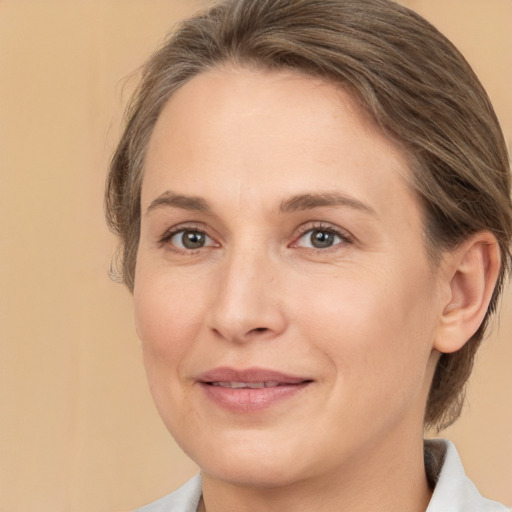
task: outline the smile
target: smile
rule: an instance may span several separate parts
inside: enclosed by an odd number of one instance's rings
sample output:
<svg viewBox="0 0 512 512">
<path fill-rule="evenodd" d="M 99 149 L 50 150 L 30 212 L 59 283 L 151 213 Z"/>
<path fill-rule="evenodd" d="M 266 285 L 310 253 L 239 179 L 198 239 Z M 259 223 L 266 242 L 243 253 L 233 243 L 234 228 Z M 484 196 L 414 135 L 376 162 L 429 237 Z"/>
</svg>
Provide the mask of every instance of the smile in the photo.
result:
<svg viewBox="0 0 512 512">
<path fill-rule="evenodd" d="M 253 383 L 247 382 L 214 382 L 210 383 L 211 385 L 234 389 L 244 389 L 242 388 L 257 389 L 275 387 L 281 385 L 277 382 L 268 381 L 270 382 L 251 382 Z"/>
<path fill-rule="evenodd" d="M 270 370 L 256 368 L 241 370 L 223 367 L 211 370 L 199 376 L 197 382 L 205 394 L 209 402 L 231 412 L 240 413 L 261 412 L 293 398 L 315 382 L 311 379 L 282 373 Z"/>
</svg>

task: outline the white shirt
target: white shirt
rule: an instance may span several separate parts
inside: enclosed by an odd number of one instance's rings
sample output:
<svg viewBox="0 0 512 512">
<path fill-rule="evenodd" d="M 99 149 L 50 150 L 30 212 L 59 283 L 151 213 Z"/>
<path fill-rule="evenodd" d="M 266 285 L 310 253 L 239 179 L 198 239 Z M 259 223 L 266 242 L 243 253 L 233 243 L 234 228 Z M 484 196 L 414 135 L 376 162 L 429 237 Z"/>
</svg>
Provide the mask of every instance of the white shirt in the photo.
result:
<svg viewBox="0 0 512 512">
<path fill-rule="evenodd" d="M 429 440 L 425 442 L 426 458 L 426 469 L 430 481 L 435 482 L 434 491 L 426 512 L 510 512 L 510 509 L 499 503 L 482 497 L 476 487 L 465 474 L 460 458 L 455 447 L 451 442 L 444 440 Z M 196 512 L 201 496 L 201 475 L 196 475 L 176 491 L 150 504 L 139 509 L 135 512 Z"/>
</svg>

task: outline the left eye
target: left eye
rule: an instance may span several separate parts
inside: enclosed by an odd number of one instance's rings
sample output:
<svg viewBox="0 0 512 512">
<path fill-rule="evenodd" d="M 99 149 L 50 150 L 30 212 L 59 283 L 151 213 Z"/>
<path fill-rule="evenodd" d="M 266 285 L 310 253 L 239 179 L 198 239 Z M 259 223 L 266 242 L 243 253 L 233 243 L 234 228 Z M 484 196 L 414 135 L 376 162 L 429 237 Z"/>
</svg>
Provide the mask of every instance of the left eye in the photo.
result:
<svg viewBox="0 0 512 512">
<path fill-rule="evenodd" d="M 344 241 L 342 237 L 334 231 L 325 229 L 311 229 L 304 233 L 299 239 L 297 243 L 298 246 L 302 247 L 318 249 L 325 249 L 336 245 Z"/>
<path fill-rule="evenodd" d="M 171 244 L 181 249 L 188 250 L 192 250 L 210 246 L 214 245 L 214 241 L 207 235 L 203 232 L 198 230 L 180 230 L 172 235 L 169 240 Z"/>
</svg>

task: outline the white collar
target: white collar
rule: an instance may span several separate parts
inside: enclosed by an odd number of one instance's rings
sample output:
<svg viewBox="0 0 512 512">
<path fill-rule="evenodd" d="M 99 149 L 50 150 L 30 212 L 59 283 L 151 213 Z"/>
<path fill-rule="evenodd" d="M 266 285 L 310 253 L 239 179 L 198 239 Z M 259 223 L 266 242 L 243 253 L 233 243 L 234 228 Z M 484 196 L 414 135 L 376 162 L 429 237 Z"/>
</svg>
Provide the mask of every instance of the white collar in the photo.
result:
<svg viewBox="0 0 512 512">
<path fill-rule="evenodd" d="M 463 466 L 455 446 L 450 441 L 439 439 L 425 441 L 425 452 L 434 457 L 434 467 L 429 468 L 428 457 L 426 457 L 426 467 L 429 478 L 437 482 L 436 483 L 432 497 L 426 512 L 509 512 L 508 508 L 501 504 L 482 497 L 478 490 L 465 473 Z M 436 459 L 440 453 L 442 459 L 438 465 Z M 435 465 L 440 468 L 435 475 Z"/>
</svg>

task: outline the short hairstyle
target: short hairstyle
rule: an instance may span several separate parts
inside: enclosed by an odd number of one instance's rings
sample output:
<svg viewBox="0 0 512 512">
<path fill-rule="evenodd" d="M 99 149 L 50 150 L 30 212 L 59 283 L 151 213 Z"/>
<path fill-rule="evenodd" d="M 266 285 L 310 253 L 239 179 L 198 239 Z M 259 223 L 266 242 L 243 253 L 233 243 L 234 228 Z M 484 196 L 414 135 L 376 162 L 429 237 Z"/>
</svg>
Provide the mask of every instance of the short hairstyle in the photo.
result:
<svg viewBox="0 0 512 512">
<path fill-rule="evenodd" d="M 455 248 L 472 234 L 484 230 L 490 231 L 498 240 L 502 265 L 488 311 L 479 329 L 460 351 L 441 355 L 431 386 L 424 419 L 426 427 L 441 429 L 450 424 L 459 416 L 464 399 L 464 389 L 472 368 L 474 357 L 491 315 L 495 310 L 511 260 L 510 245 L 512 226 L 509 161 L 503 135 L 487 94 L 464 57 L 440 32 L 416 13 L 389 0 L 225 0 L 183 22 L 145 65 L 140 84 L 128 109 L 125 129 L 111 163 L 106 192 L 106 213 L 109 226 L 121 239 L 119 274 L 129 289 L 133 290 L 140 229 L 140 197 L 145 155 L 154 125 L 170 96 L 193 77 L 212 68 L 226 64 L 270 70 L 293 70 L 309 76 L 321 78 L 350 91 L 383 131 L 402 144 L 410 162 L 412 183 L 423 209 L 426 250 L 431 260 L 437 265 L 443 252 Z"/>
</svg>

